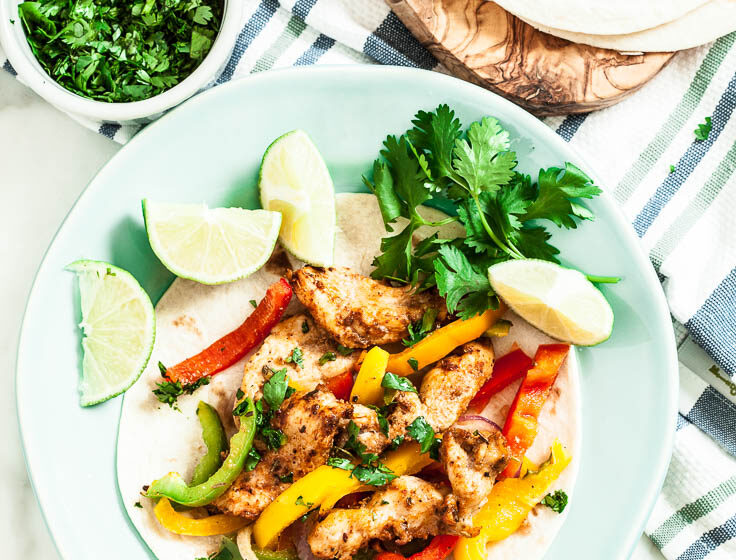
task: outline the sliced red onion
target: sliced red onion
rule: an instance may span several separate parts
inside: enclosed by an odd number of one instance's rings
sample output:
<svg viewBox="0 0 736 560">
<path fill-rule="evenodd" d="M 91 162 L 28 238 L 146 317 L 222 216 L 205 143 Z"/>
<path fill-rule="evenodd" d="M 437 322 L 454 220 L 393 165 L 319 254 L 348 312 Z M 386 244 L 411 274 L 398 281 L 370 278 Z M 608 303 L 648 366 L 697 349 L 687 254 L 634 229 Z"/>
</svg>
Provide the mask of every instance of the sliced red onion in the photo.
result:
<svg viewBox="0 0 736 560">
<path fill-rule="evenodd" d="M 300 560 L 317 560 L 313 554 L 310 546 L 308 542 L 308 537 L 317 523 L 318 511 L 310 512 L 304 521 L 299 520 L 294 524 L 295 530 L 295 539 L 294 539 L 297 555 Z"/>
<path fill-rule="evenodd" d="M 468 430 L 501 431 L 500 427 L 492 421 L 484 416 L 478 415 L 464 415 L 459 418 L 455 424 L 456 427 Z"/>
</svg>

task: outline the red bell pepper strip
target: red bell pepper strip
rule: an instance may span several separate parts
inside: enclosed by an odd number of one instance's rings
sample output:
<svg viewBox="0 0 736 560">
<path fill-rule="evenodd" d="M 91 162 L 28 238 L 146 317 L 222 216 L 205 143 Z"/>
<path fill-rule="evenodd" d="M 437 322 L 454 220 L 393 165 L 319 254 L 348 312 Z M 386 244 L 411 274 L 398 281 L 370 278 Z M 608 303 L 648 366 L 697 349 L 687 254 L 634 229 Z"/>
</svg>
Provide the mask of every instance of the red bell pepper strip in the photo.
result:
<svg viewBox="0 0 736 560">
<path fill-rule="evenodd" d="M 410 556 L 408 560 L 444 560 L 454 548 L 459 540 L 459 536 L 451 535 L 439 535 L 434 537 L 427 547 L 423 550 Z M 377 555 L 375 560 L 407 560 L 405 557 L 400 554 L 389 552 L 382 552 Z"/>
<path fill-rule="evenodd" d="M 559 370 L 569 351 L 569 345 L 563 344 L 539 345 L 534 360 L 534 365 L 527 373 L 520 386 L 508 413 L 503 430 L 512 456 L 505 470 L 501 473 L 501 477 L 508 477 L 513 476 L 518 472 L 525 453 L 533 443 L 538 431 L 538 418 L 558 374 Z"/>
<path fill-rule="evenodd" d="M 471 401 L 468 407 L 473 410 L 482 410 L 488 403 L 491 397 L 502 390 L 515 381 L 523 377 L 532 366 L 533 360 L 520 349 L 516 348 L 503 356 L 495 362 L 491 379 L 485 383 Z"/>
<path fill-rule="evenodd" d="M 336 398 L 347 401 L 349 400 L 353 385 L 353 376 L 351 371 L 347 371 L 343 373 L 325 380 L 325 383 L 328 389 L 333 393 Z"/>
<path fill-rule="evenodd" d="M 201 352 L 166 370 L 166 377 L 173 382 L 179 381 L 184 384 L 191 384 L 203 377 L 213 375 L 225 369 L 235 363 L 260 344 L 280 320 L 292 296 L 292 290 L 290 284 L 282 278 L 269 287 L 264 297 L 255 309 L 238 328 L 218 340 Z"/>
</svg>

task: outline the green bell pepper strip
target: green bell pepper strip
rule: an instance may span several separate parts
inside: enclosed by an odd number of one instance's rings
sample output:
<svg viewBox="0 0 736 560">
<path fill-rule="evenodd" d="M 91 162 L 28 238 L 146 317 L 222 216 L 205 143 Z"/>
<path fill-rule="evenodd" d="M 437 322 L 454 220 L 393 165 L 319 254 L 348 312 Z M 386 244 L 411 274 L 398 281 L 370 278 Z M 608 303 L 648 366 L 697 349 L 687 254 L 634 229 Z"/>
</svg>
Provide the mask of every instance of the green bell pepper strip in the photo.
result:
<svg viewBox="0 0 736 560">
<path fill-rule="evenodd" d="M 244 464 L 252 445 L 256 429 L 256 419 L 255 408 L 251 399 L 246 399 L 246 407 L 237 406 L 236 410 L 244 410 L 240 416 L 240 430 L 230 439 L 230 451 L 226 459 L 217 471 L 204 482 L 197 485 L 188 486 L 179 473 L 172 472 L 157 480 L 152 483 L 146 493 L 146 497 L 155 498 L 168 497 L 171 501 L 190 507 L 200 507 L 210 503 L 225 492 L 244 468 Z"/>
<path fill-rule="evenodd" d="M 275 550 L 261 549 L 253 547 L 253 552 L 258 559 L 259 560 L 299 560 L 294 550 Z"/>
<path fill-rule="evenodd" d="M 207 448 L 206 454 L 201 458 L 194 471 L 190 486 L 196 486 L 205 482 L 217 471 L 222 464 L 222 452 L 226 451 L 228 443 L 224 429 L 219 415 L 213 407 L 204 401 L 200 401 L 197 408 L 197 414 L 202 430 L 202 437 Z"/>
</svg>

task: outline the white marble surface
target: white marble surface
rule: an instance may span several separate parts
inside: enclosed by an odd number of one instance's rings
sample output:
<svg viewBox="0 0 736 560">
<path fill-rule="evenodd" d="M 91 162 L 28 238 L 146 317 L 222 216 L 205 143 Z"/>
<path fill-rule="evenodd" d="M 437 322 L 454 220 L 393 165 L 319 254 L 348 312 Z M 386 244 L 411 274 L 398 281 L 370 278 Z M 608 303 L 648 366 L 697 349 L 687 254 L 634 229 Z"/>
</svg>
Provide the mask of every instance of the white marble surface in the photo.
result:
<svg viewBox="0 0 736 560">
<path fill-rule="evenodd" d="M 0 193 L 2 197 L 0 208 L 0 287 L 0 372 L 5 390 L 0 391 L 0 437 L 4 444 L 0 453 L 0 549 L 2 558 L 33 560 L 54 560 L 59 558 L 45 526 L 26 474 L 18 433 L 13 386 L 17 340 L 26 298 L 36 270 L 47 246 L 64 217 L 91 177 L 120 148 L 111 141 L 85 129 L 54 109 L 0 69 Z M 646 537 L 642 537 L 632 560 L 662 560 L 662 556 Z"/>
</svg>

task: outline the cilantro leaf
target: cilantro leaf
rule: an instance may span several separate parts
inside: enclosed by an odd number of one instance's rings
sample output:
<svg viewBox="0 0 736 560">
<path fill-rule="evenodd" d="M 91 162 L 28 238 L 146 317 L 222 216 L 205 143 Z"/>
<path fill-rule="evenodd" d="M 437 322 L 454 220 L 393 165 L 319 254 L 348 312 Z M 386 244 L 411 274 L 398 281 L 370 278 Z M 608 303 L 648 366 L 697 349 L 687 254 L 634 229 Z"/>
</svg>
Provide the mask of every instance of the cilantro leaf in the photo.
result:
<svg viewBox="0 0 736 560">
<path fill-rule="evenodd" d="M 470 125 L 467 135 L 467 140 L 457 139 L 453 153 L 455 158 L 453 163 L 457 174 L 465 180 L 467 188 L 471 195 L 476 196 L 483 192 L 494 192 L 509 181 L 513 175 L 513 169 L 516 165 L 515 153 L 508 151 L 510 145 L 508 133 L 502 129 L 498 121 L 490 117 L 485 117 L 479 122 L 475 122 Z"/>
<path fill-rule="evenodd" d="M 288 385 L 287 371 L 285 367 L 277 371 L 273 371 L 272 376 L 263 384 L 263 398 L 269 406 L 272 411 L 277 411 L 286 397 Z"/>
<path fill-rule="evenodd" d="M 365 484 L 375 486 L 383 486 L 397 477 L 389 468 L 384 465 L 380 465 L 375 467 L 362 465 L 359 465 L 353 469 L 352 474 L 354 477 Z"/>
<path fill-rule="evenodd" d="M 178 411 L 180 410 L 177 403 L 178 397 L 187 394 L 193 394 L 199 388 L 210 383 L 210 377 L 203 377 L 191 384 L 183 384 L 179 381 L 175 381 L 166 380 L 160 383 L 156 383 L 157 388 L 152 391 L 159 401 Z M 159 361 L 159 366 L 161 369 L 162 365 Z M 165 367 L 163 371 L 165 372 Z"/>
<path fill-rule="evenodd" d="M 694 133 L 697 140 L 703 141 L 708 139 L 710 133 L 712 128 L 712 121 L 711 117 L 705 117 L 705 122 L 701 124 L 698 124 L 697 129 L 694 130 Z"/>
<path fill-rule="evenodd" d="M 293 363 L 302 369 L 304 366 L 303 353 L 300 347 L 294 347 L 291 353 L 285 360 L 286 363 Z"/>
<path fill-rule="evenodd" d="M 335 361 L 337 357 L 335 353 L 333 352 L 326 352 L 319 358 L 318 363 L 321 366 L 325 364 L 330 361 Z"/>
<path fill-rule="evenodd" d="M 392 232 L 393 228 L 389 225 L 396 221 L 396 219 L 402 215 L 402 205 L 394 189 L 394 182 L 389 168 L 387 164 L 375 159 L 373 167 L 373 183 L 363 176 L 363 181 L 367 188 L 376 196 L 381 214 L 387 231 Z"/>
<path fill-rule="evenodd" d="M 439 249 L 440 258 L 434 261 L 438 288 L 441 295 L 446 298 L 447 309 L 452 313 L 456 312 L 461 318 L 466 319 L 483 312 L 487 309 L 497 307 L 497 301 L 486 274 L 474 267 L 463 253 L 454 246 L 446 245 Z"/>
<path fill-rule="evenodd" d="M 349 459 L 345 458 L 334 457 L 330 457 L 327 461 L 327 465 L 332 467 L 341 469 L 346 470 L 352 470 L 355 466 Z"/>
<path fill-rule="evenodd" d="M 555 492 L 547 494 L 541 501 L 540 503 L 548 507 L 557 513 L 562 513 L 566 507 L 568 503 L 568 496 L 564 491 L 560 490 L 556 490 Z"/>
<path fill-rule="evenodd" d="M 418 111 L 412 123 L 414 127 L 406 133 L 415 149 L 427 158 L 428 166 L 431 171 L 425 174 L 429 180 L 450 177 L 455 173 L 452 167 L 453 150 L 457 141 L 461 135 L 461 122 L 455 117 L 455 113 L 445 104 L 441 104 L 432 112 Z"/>
<path fill-rule="evenodd" d="M 253 471 L 261 459 L 261 455 L 255 448 L 251 448 L 248 454 L 245 462 L 244 467 L 246 471 Z"/>
<path fill-rule="evenodd" d="M 350 348 L 349 348 L 338 343 L 337 347 L 337 351 L 340 355 L 344 356 L 348 356 L 352 354 L 355 350 L 356 349 Z"/>
<path fill-rule="evenodd" d="M 547 219 L 561 227 L 572 229 L 578 227 L 574 217 L 586 219 L 592 219 L 592 214 L 580 204 L 574 202 L 574 198 L 591 198 L 599 194 L 602 190 L 593 184 L 587 175 L 571 163 L 566 163 L 564 170 L 556 167 L 540 170 L 538 182 L 538 193 L 536 199 L 528 207 L 522 219 L 524 221 L 535 219 Z"/>
<path fill-rule="evenodd" d="M 417 390 L 408 378 L 400 376 L 387 372 L 382 379 L 381 385 L 383 388 L 392 389 L 400 391 L 417 393 Z"/>
<path fill-rule="evenodd" d="M 431 425 L 426 421 L 424 417 L 419 416 L 406 428 L 407 434 L 420 444 L 420 449 L 421 453 L 427 453 L 432 448 L 435 437 L 435 432 Z"/>
</svg>

